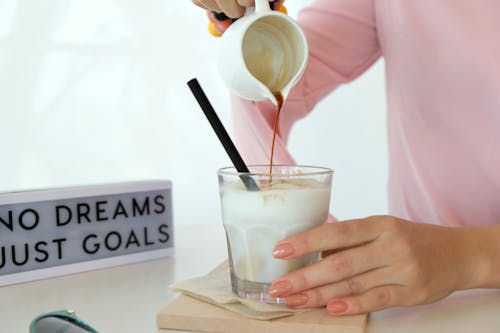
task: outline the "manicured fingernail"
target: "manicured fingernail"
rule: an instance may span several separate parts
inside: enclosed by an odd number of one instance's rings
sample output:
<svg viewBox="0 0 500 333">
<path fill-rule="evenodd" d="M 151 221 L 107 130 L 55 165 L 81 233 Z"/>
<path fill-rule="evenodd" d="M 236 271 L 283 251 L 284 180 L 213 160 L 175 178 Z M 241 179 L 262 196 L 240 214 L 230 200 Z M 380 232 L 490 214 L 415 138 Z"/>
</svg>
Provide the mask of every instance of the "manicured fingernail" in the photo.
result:
<svg viewBox="0 0 500 333">
<path fill-rule="evenodd" d="M 287 306 L 292 307 L 297 307 L 305 305 L 308 302 L 309 298 L 306 294 L 296 294 L 286 297 L 285 301 Z"/>
<path fill-rule="evenodd" d="M 283 295 L 291 291 L 292 291 L 292 286 L 289 280 L 283 280 L 272 283 L 272 284 L 269 290 L 269 294 L 273 297 L 278 297 Z"/>
<path fill-rule="evenodd" d="M 274 247 L 273 252 L 273 256 L 279 258 L 285 258 L 293 254 L 294 250 L 293 246 L 290 243 L 286 242 L 282 242 L 284 243 L 279 243 Z"/>
<path fill-rule="evenodd" d="M 345 313 L 347 311 L 348 307 L 347 303 L 343 301 L 337 300 L 335 301 L 333 301 L 327 304 L 327 310 L 331 313 L 336 315 Z"/>
</svg>

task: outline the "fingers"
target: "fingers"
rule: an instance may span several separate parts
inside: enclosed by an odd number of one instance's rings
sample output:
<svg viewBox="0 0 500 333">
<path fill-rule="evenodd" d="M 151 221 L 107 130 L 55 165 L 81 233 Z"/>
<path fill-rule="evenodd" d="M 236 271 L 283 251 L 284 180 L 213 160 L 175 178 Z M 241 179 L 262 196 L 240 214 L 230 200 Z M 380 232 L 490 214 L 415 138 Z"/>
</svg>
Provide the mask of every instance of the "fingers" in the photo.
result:
<svg viewBox="0 0 500 333">
<path fill-rule="evenodd" d="M 245 8 L 239 5 L 236 1 L 232 0 L 233 1 L 221 0 L 216 0 L 218 5 L 220 8 L 228 17 L 233 18 L 237 18 L 241 17 L 244 13 L 245 12 Z"/>
<path fill-rule="evenodd" d="M 382 231 L 376 222 L 376 217 L 354 220 L 342 222 L 324 224 L 308 231 L 292 236 L 278 242 L 273 250 L 273 256 L 280 259 L 290 259 L 325 250 L 329 250 L 349 247 L 372 241 L 378 237 Z"/>
<path fill-rule="evenodd" d="M 371 289 L 360 295 L 352 296 L 340 299 L 334 299 L 328 302 L 327 309 L 330 314 L 335 316 L 344 315 L 351 315 L 371 312 L 380 310 L 395 306 L 402 305 L 401 298 L 404 293 L 404 287 L 400 286 L 383 286 Z"/>
<path fill-rule="evenodd" d="M 392 279 L 394 275 L 389 268 L 380 268 L 356 276 L 350 277 L 339 282 L 311 289 L 285 297 L 285 301 L 288 306 L 294 308 L 303 308 L 318 307 L 326 305 L 331 299 L 361 294 L 372 288 L 395 283 Z"/>
<path fill-rule="evenodd" d="M 385 257 L 379 245 L 375 243 L 371 243 L 364 246 L 354 248 L 333 254 L 316 263 L 290 273 L 281 277 L 272 283 L 269 292 L 272 297 L 281 297 L 340 281 L 384 266 L 385 264 Z"/>
<path fill-rule="evenodd" d="M 237 0 L 238 4 L 243 7 L 250 7 L 255 5 L 255 0 Z"/>
<path fill-rule="evenodd" d="M 193 3 L 199 7 L 209 10 L 217 12 L 221 12 L 221 11 L 216 1 L 214 0 L 192 0 Z"/>
<path fill-rule="evenodd" d="M 194 4 L 202 8 L 220 13 L 220 12 L 224 12 L 228 17 L 233 18 L 238 18 L 244 15 L 245 7 L 254 6 L 254 0 L 191 0 Z"/>
</svg>

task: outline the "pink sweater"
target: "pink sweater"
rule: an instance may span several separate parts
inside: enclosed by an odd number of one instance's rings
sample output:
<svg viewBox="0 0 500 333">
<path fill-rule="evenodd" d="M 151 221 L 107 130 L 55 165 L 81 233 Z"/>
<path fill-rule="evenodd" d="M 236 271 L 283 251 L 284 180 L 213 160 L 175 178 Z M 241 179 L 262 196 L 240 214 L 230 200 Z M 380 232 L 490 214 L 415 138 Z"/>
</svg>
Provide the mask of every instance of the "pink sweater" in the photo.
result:
<svg viewBox="0 0 500 333">
<path fill-rule="evenodd" d="M 294 122 L 306 116 L 322 98 L 341 84 L 351 81 L 363 73 L 381 56 L 385 58 L 387 94 L 387 121 L 389 153 L 389 173 L 388 190 L 390 214 L 410 220 L 452 226 L 500 224 L 500 0 L 317 0 L 299 14 L 298 21 L 306 34 L 310 49 L 310 58 L 306 72 L 285 103 L 281 117 L 275 162 L 284 164 L 295 163 L 286 148 L 287 137 Z M 233 98 L 233 120 L 237 144 L 247 164 L 268 163 L 275 109 L 269 102 L 255 103 Z"/>
</svg>

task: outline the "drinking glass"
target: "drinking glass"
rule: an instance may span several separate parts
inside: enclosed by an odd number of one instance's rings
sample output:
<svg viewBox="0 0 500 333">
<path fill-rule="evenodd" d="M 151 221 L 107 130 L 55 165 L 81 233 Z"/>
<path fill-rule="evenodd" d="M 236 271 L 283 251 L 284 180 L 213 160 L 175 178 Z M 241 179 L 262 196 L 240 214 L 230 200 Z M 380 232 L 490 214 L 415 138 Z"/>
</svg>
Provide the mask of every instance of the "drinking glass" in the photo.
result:
<svg viewBox="0 0 500 333">
<path fill-rule="evenodd" d="M 237 172 L 233 166 L 218 170 L 219 185 L 223 223 L 226 233 L 232 289 L 239 297 L 270 303 L 283 303 L 283 299 L 271 297 L 268 293 L 271 282 L 282 275 L 316 262 L 320 259 L 320 252 L 294 259 L 282 260 L 273 258 L 272 251 L 278 241 L 291 235 L 302 232 L 325 223 L 328 217 L 333 171 L 327 168 L 310 166 L 297 166 L 275 165 L 270 174 L 268 165 L 249 166 L 250 174 Z M 257 184 L 258 190 L 248 186 L 249 177 Z"/>
</svg>

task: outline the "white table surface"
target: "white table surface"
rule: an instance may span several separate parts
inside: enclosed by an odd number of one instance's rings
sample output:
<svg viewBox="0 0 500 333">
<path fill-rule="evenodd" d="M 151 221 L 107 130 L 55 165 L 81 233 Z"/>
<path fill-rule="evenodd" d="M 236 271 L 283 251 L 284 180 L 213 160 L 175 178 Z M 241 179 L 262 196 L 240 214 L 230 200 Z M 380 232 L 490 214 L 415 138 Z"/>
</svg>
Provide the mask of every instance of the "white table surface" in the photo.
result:
<svg viewBox="0 0 500 333">
<path fill-rule="evenodd" d="M 206 226 L 181 227 L 175 230 L 176 252 L 173 257 L 136 264 L 128 265 L 10 286 L 0 287 L 0 332 L 13 333 L 27 332 L 29 323 L 37 315 L 46 312 L 64 309 L 75 309 L 80 317 L 90 323 L 102 333 L 169 332 L 156 329 L 155 317 L 157 311 L 175 296 L 167 290 L 168 284 L 174 281 L 205 274 L 226 258 L 225 238 L 222 227 Z M 393 309 L 371 314 L 368 326 L 368 333 L 424 332 L 429 333 L 440 332 L 500 332 L 500 291 L 472 291 L 453 295 L 444 301 L 430 305 L 404 309 Z"/>
</svg>

